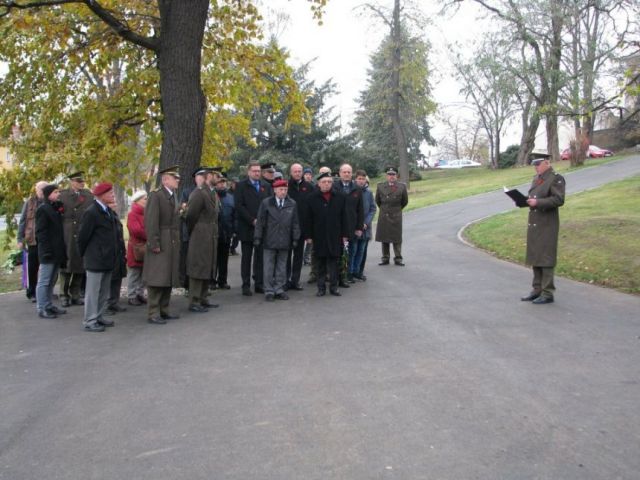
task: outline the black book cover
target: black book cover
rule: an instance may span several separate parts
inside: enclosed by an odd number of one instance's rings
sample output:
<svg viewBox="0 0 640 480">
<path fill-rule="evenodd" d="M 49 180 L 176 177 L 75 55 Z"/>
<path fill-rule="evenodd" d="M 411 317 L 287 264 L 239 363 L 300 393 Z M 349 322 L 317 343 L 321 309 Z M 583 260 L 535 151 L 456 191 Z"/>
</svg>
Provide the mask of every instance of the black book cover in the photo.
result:
<svg viewBox="0 0 640 480">
<path fill-rule="evenodd" d="M 521 208 L 528 206 L 527 201 L 528 197 L 523 194 L 517 189 L 513 189 L 509 190 L 505 185 L 504 190 L 505 194 L 512 198 L 517 206 Z"/>
</svg>

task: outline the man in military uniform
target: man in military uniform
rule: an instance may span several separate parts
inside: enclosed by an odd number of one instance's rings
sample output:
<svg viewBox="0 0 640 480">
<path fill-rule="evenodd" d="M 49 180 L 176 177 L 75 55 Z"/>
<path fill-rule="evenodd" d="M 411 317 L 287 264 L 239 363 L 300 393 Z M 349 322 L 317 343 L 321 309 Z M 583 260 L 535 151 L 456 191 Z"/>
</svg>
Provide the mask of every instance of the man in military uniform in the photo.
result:
<svg viewBox="0 0 640 480">
<path fill-rule="evenodd" d="M 545 154 L 535 154 L 536 158 L 531 163 L 537 171 L 529 190 L 527 203 L 529 207 L 527 238 L 526 263 L 533 267 L 533 275 L 532 290 L 529 295 L 521 298 L 522 301 L 530 301 L 534 304 L 545 304 L 554 302 L 554 270 L 557 259 L 557 250 L 559 230 L 559 215 L 558 208 L 564 204 L 565 190 L 565 181 L 563 177 L 554 171 L 550 164 L 549 155 Z"/>
<path fill-rule="evenodd" d="M 276 163 L 271 162 L 267 162 L 260 165 L 261 171 L 262 179 L 271 185 L 272 185 L 275 179 L 276 171 L 275 166 L 276 168 Z"/>
<path fill-rule="evenodd" d="M 149 193 L 146 207 L 144 220 L 147 239 L 147 248 L 144 261 L 143 278 L 148 288 L 148 322 L 154 324 L 165 324 L 167 320 L 179 317 L 168 312 L 172 287 L 178 287 L 180 283 L 179 273 L 180 233 L 180 216 L 179 211 L 180 205 L 176 197 L 180 177 L 177 171 L 179 166 L 173 166 L 160 171 L 162 185 L 156 190 Z"/>
<path fill-rule="evenodd" d="M 408 195 L 405 183 L 397 182 L 397 169 L 389 166 L 386 170 L 387 181 L 378 184 L 375 199 L 375 201 L 380 210 L 376 231 L 376 241 L 382 243 L 382 258 L 379 265 L 388 265 L 390 258 L 390 243 L 393 243 L 394 257 L 394 263 L 398 266 L 404 266 L 401 248 L 402 244 L 402 210 L 408 203 Z"/>
<path fill-rule="evenodd" d="M 87 208 L 93 203 L 94 198 L 91 192 L 85 188 L 84 172 L 78 171 L 67 176 L 70 181 L 70 187 L 60 191 L 59 201 L 63 204 L 64 211 L 63 216 L 64 238 L 68 259 L 66 267 L 61 270 L 61 278 L 62 286 L 61 290 L 62 304 L 65 308 L 71 305 L 83 305 L 84 301 L 81 297 L 81 289 L 85 272 L 83 261 L 77 246 L 77 236 L 82 216 Z"/>
<path fill-rule="evenodd" d="M 199 167 L 193 174 L 196 183 L 196 187 L 189 197 L 185 218 L 189 236 L 189 245 L 186 263 L 186 268 L 190 283 L 189 292 L 190 303 L 189 311 L 198 313 L 207 312 L 209 307 L 217 307 L 218 305 L 209 303 L 207 299 L 209 284 L 215 274 L 218 233 L 218 226 L 219 204 L 216 196 L 206 181 L 208 172 L 207 168 Z"/>
</svg>

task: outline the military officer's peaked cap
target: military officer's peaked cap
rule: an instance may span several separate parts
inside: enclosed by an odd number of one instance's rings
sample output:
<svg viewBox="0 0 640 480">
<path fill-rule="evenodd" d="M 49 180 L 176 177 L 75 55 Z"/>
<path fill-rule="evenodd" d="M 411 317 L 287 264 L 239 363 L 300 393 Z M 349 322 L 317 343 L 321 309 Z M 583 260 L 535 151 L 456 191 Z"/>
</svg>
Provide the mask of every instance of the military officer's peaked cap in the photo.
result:
<svg viewBox="0 0 640 480">
<path fill-rule="evenodd" d="M 204 167 L 200 166 L 202 167 L 198 167 L 193 171 L 192 176 L 192 177 L 196 178 L 194 177 L 198 175 L 203 175 L 208 173 L 208 172 L 212 170 L 208 167 Z"/>
<path fill-rule="evenodd" d="M 276 166 L 276 163 L 272 162 L 268 162 L 260 165 L 262 171 L 263 170 L 274 170 Z"/>
<path fill-rule="evenodd" d="M 318 181 L 322 179 L 327 177 L 331 177 L 331 173 L 329 172 L 325 172 L 318 175 L 317 179 Z"/>
<path fill-rule="evenodd" d="M 531 165 L 537 165 L 543 161 L 548 159 L 552 156 L 546 152 L 531 152 L 529 156 L 531 160 Z"/>
<path fill-rule="evenodd" d="M 221 175 L 223 175 L 223 171 L 224 169 L 222 166 L 218 165 L 217 166 L 209 167 L 207 167 L 210 172 L 213 173 L 217 173 Z"/>
<path fill-rule="evenodd" d="M 81 182 L 84 182 L 84 172 L 82 171 L 77 171 L 67 175 L 67 177 L 68 179 Z"/>
<path fill-rule="evenodd" d="M 396 168 L 391 166 L 389 167 L 387 167 L 385 171 L 386 174 L 397 174 L 398 172 Z"/>
<path fill-rule="evenodd" d="M 175 177 L 176 178 L 180 179 L 180 176 L 178 172 L 179 168 L 179 166 L 178 165 L 174 165 L 159 171 L 158 173 L 162 175 L 170 175 Z"/>
</svg>

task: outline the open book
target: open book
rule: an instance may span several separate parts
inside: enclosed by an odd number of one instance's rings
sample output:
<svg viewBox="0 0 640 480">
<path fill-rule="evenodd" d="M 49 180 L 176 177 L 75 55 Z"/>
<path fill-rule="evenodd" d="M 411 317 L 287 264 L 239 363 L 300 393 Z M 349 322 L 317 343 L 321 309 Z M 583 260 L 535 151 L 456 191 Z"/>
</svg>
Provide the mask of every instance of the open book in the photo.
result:
<svg viewBox="0 0 640 480">
<path fill-rule="evenodd" d="M 528 206 L 527 201 L 528 197 L 523 194 L 517 189 L 508 189 L 505 185 L 503 188 L 506 195 L 513 199 L 516 205 L 521 208 Z"/>
</svg>

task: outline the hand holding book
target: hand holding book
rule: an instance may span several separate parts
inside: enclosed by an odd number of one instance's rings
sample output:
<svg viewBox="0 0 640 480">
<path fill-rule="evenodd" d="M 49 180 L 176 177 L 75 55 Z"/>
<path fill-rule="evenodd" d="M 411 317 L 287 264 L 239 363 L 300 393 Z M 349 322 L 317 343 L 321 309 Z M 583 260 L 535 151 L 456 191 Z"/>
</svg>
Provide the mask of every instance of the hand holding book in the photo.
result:
<svg viewBox="0 0 640 480">
<path fill-rule="evenodd" d="M 528 207 L 527 200 L 529 198 L 516 189 L 509 190 L 505 185 L 503 188 L 506 195 L 513 199 L 516 205 L 521 208 Z"/>
</svg>

